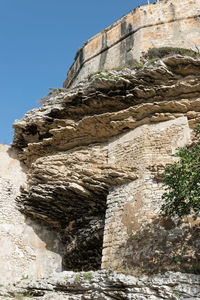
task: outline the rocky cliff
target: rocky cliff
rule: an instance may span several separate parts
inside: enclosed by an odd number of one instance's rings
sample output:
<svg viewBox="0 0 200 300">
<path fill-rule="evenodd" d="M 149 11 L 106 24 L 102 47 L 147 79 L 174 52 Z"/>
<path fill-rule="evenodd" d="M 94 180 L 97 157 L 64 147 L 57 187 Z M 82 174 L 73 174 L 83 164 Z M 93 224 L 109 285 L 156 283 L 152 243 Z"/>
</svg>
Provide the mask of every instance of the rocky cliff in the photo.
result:
<svg viewBox="0 0 200 300">
<path fill-rule="evenodd" d="M 13 145 L 19 152 L 19 159 L 28 166 L 27 185 L 23 187 L 17 200 L 20 211 L 30 217 L 41 221 L 58 231 L 65 246 L 63 257 L 63 268 L 69 270 L 98 270 L 101 265 L 106 268 L 119 268 L 129 266 L 136 266 L 145 270 L 157 271 L 168 270 L 199 270 L 199 223 L 189 218 L 182 222 L 159 219 L 158 213 L 161 202 L 162 186 L 160 180 L 164 167 L 172 162 L 175 149 L 190 141 L 190 129 L 199 121 L 200 113 L 200 61 L 198 57 L 172 55 L 146 65 L 140 70 L 131 69 L 115 70 L 100 73 L 90 76 L 74 88 L 52 90 L 47 97 L 43 99 L 43 106 L 27 113 L 22 120 L 14 122 L 15 133 Z M 177 259 L 181 259 L 181 264 L 176 264 Z"/>
<path fill-rule="evenodd" d="M 178 300 L 199 300 L 200 286 L 200 276 L 168 272 L 163 275 L 160 274 L 149 277 L 150 276 L 143 276 L 139 278 L 128 276 L 107 271 L 89 272 L 82 272 L 78 273 L 63 271 L 65 272 L 52 274 L 49 278 L 40 279 L 34 282 L 29 282 L 29 280 L 22 281 L 5 289 L 5 288 L 0 287 L 0 300 L 7 300 L 22 299 L 27 300 L 31 299 L 40 300 L 158 300 L 163 299 Z"/>
<path fill-rule="evenodd" d="M 45 254 L 47 259 L 42 265 L 44 269 L 38 277 L 45 276 L 45 265 L 53 271 L 58 270 L 60 257 L 62 257 L 62 270 L 89 271 L 104 268 L 135 275 L 141 279 L 109 273 L 60 273 L 46 279 L 35 282 L 23 283 L 34 272 L 30 268 L 25 254 L 23 271 L 19 269 L 17 285 L 1 289 L 0 294 L 2 299 L 21 297 L 33 297 L 37 299 L 173 299 L 180 297 L 184 299 L 199 299 L 199 275 L 172 273 L 167 271 L 194 273 L 199 273 L 199 220 L 189 217 L 182 220 L 162 219 L 159 214 L 163 189 L 162 182 L 162 174 L 165 167 L 173 161 L 172 155 L 178 146 L 183 146 L 192 140 L 192 129 L 200 119 L 200 58 L 192 52 L 192 56 L 176 54 L 154 60 L 134 69 L 127 68 L 98 73 L 89 76 L 75 87 L 70 89 L 54 89 L 42 101 L 42 106 L 27 113 L 22 120 L 15 121 L 15 133 L 12 148 L 26 174 L 27 179 L 22 181 L 21 191 L 16 193 L 17 209 L 27 217 L 26 222 L 40 237 L 37 243 L 45 243 L 51 252 L 46 251 L 45 246 L 38 256 L 39 262 Z M 25 239 L 20 247 L 28 244 Z M 54 256 L 53 252 L 57 252 L 59 256 Z M 148 277 L 152 273 L 159 274 Z M 13 268 L 18 272 L 14 263 Z M 168 272 L 163 275 L 159 272 Z"/>
<path fill-rule="evenodd" d="M 190 0 L 191 9 L 182 18 L 183 4 L 178 10 L 177 1 L 163 2 L 155 6 L 157 24 L 151 24 L 154 13 L 153 5 L 147 8 L 149 20 L 145 20 L 145 10 L 141 9 L 131 13 L 104 32 L 90 40 L 78 54 L 74 65 L 68 75 L 69 82 L 64 82 L 64 88 L 54 89 L 41 100 L 42 106 L 29 112 L 20 120 L 14 121 L 14 140 L 11 148 L 1 146 L 0 193 L 0 203 L 2 210 L 0 216 L 1 250 L 0 267 L 0 299 L 27 299 L 31 297 L 35 299 L 108 299 L 200 299 L 199 279 L 200 269 L 200 219 L 191 215 L 181 219 L 164 218 L 159 215 L 164 187 L 162 181 L 164 168 L 173 162 L 176 149 L 192 142 L 194 125 L 200 122 L 200 54 L 189 49 L 165 47 L 152 49 L 144 53 L 150 46 L 145 39 L 141 39 L 146 46 L 140 52 L 138 41 L 134 46 L 133 40 L 141 34 L 146 34 L 150 27 L 156 29 L 151 40 L 163 46 L 164 38 L 159 42 L 157 29 L 164 28 L 165 35 L 173 31 L 173 39 L 169 34 L 169 40 L 176 44 L 174 37 L 180 35 L 177 41 L 178 45 L 183 42 L 183 32 L 187 29 L 185 42 L 187 47 L 191 39 L 198 44 L 199 12 L 198 1 Z M 109 60 L 119 46 L 123 58 L 119 64 Z M 97 69 L 95 64 L 93 74 L 88 66 L 98 58 L 101 63 Z M 127 59 L 136 49 L 141 63 L 131 56 L 131 63 L 127 63 Z M 132 28 L 133 22 L 144 23 L 142 28 Z M 95 45 L 99 47 L 99 36 L 102 43 L 102 49 L 96 54 Z M 109 70 L 101 70 L 110 61 Z M 114 42 L 108 50 L 108 42 Z M 96 55 L 90 57 L 91 52 Z M 133 15 L 139 18 L 132 19 Z"/>
</svg>

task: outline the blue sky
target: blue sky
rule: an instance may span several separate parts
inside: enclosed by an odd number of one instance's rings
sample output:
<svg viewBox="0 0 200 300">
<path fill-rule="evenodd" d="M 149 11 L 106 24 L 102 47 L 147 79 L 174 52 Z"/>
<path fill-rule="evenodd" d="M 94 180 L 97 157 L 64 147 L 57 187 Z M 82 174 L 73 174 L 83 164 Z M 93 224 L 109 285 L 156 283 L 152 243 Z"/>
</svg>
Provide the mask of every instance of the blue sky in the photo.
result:
<svg viewBox="0 0 200 300">
<path fill-rule="evenodd" d="M 145 0 L 103 0 L 99 1 L 95 0 L 76 1 L 66 0 L 0 0 L 0 143 L 11 144 L 13 134 L 12 125 L 15 119 L 21 119 L 27 111 L 38 106 L 36 101 L 48 93 L 48 88 L 52 88 L 61 87 L 77 50 L 91 37 L 139 5 L 146 4 Z"/>
</svg>

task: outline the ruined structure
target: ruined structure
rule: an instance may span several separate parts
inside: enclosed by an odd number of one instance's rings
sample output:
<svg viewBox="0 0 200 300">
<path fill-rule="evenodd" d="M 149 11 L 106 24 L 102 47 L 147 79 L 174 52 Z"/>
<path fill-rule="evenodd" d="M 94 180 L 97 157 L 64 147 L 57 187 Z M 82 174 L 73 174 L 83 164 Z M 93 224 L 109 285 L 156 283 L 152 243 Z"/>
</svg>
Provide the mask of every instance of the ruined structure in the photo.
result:
<svg viewBox="0 0 200 300">
<path fill-rule="evenodd" d="M 52 90 L 42 101 L 43 106 L 27 113 L 22 120 L 17 120 L 14 124 L 15 133 L 11 151 L 2 147 L 1 155 L 6 156 L 4 171 L 0 172 L 2 182 L 1 195 L 1 205 L 10 198 L 11 207 L 9 214 L 18 216 L 12 219 L 12 225 L 20 223 L 19 230 L 15 230 L 17 239 L 13 241 L 14 229 L 5 235 L 17 250 L 13 250 L 0 260 L 3 264 L 11 259 L 14 253 L 23 253 L 23 265 L 18 264 L 16 256 L 9 267 L 10 271 L 3 269 L 3 278 L 13 272 L 13 280 L 20 279 L 27 275 L 31 279 L 47 276 L 51 271 L 85 271 L 105 269 L 121 272 L 128 272 L 140 278 L 121 276 L 104 271 L 91 273 L 80 273 L 65 272 L 43 280 L 26 284 L 22 282 L 16 287 L 0 290 L 1 297 L 13 297 L 17 292 L 26 295 L 30 292 L 38 299 L 102 299 L 177 299 L 180 291 L 184 299 L 199 299 L 199 276 L 168 272 L 199 273 L 200 227 L 198 218 L 194 220 L 192 216 L 182 219 L 161 218 L 159 212 L 162 202 L 161 198 L 163 191 L 162 176 L 165 166 L 173 162 L 173 156 L 177 147 L 181 147 L 192 141 L 192 129 L 200 120 L 200 56 L 198 52 L 167 48 L 168 53 L 149 62 L 147 50 L 153 46 L 184 46 L 190 48 L 199 47 L 200 24 L 198 15 L 199 1 L 186 2 L 177 0 L 159 3 L 137 9 L 89 41 L 79 53 L 64 85 L 64 88 Z M 148 12 L 147 20 L 160 18 L 159 24 L 151 25 L 151 29 L 163 28 L 163 32 L 168 32 L 169 39 L 165 40 L 152 33 L 148 40 L 142 38 L 142 45 L 131 44 L 131 38 L 147 34 L 150 25 L 149 20 L 132 33 L 131 21 L 142 23 L 141 15 L 145 15 L 144 11 Z M 92 70 L 86 67 L 91 63 L 98 70 L 104 68 L 109 61 L 111 68 L 120 65 L 110 59 L 121 58 L 111 52 L 120 47 L 123 54 L 133 52 L 132 63 L 126 68 L 122 58 L 120 68 L 89 74 Z M 100 53 L 95 52 L 99 41 L 111 38 L 111 31 L 116 45 Z M 13 170 L 9 171 L 8 179 L 3 175 L 12 162 L 20 176 L 13 176 Z M 2 225 L 1 232 L 6 231 L 8 214 L 1 217 Z M 173 39 L 178 26 L 180 30 L 180 40 Z M 106 53 L 104 64 L 96 64 L 95 60 L 102 60 Z M 144 62 L 143 66 L 134 63 L 136 58 Z M 143 274 L 157 274 L 152 277 L 144 277 Z M 90 48 L 91 59 L 85 55 Z M 122 31 L 131 27 L 129 34 Z M 39 274 L 33 266 L 41 268 Z M 185 45 L 180 44 L 184 35 Z M 23 237 L 19 246 L 18 236 Z M 183 11 L 188 4 L 190 9 Z M 121 29 L 120 36 L 116 33 Z"/>
<path fill-rule="evenodd" d="M 66 88 L 74 85 L 89 74 L 102 70 L 128 66 L 132 66 L 135 62 L 135 60 L 139 61 L 144 53 L 150 48 L 167 46 L 170 47 L 178 47 L 198 50 L 200 43 L 200 38 L 199 34 L 200 28 L 199 20 L 200 16 L 200 4 L 199 0 L 182 1 L 177 0 L 171 1 L 163 1 L 139 7 L 135 9 L 107 28 L 86 42 L 82 48 L 77 52 L 74 63 L 71 67 L 63 86 Z"/>
</svg>

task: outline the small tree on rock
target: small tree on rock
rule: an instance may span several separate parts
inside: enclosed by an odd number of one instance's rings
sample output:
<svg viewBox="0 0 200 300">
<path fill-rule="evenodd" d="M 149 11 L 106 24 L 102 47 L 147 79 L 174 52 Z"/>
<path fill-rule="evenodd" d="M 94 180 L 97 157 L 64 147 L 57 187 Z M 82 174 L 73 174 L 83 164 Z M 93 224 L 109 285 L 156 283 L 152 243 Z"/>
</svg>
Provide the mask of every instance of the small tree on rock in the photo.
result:
<svg viewBox="0 0 200 300">
<path fill-rule="evenodd" d="M 180 217 L 187 215 L 192 214 L 198 215 L 200 211 L 200 124 L 198 124 L 195 130 L 195 142 L 188 146 L 182 148 L 178 148 L 178 152 L 174 156 L 180 159 L 171 165 L 167 167 L 164 172 L 164 177 L 165 191 L 162 197 L 162 199 L 164 202 L 161 208 L 161 212 L 162 216 L 173 216 L 177 215 Z"/>
</svg>

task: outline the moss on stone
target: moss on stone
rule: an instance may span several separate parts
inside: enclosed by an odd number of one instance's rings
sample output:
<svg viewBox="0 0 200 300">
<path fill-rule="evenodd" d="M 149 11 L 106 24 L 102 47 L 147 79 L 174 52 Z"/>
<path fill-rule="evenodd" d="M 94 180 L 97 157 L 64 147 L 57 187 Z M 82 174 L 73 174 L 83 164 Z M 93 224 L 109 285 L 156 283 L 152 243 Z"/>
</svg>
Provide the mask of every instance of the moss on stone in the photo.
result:
<svg viewBox="0 0 200 300">
<path fill-rule="evenodd" d="M 197 50 L 199 52 L 194 51 L 190 49 L 173 47 L 160 47 L 158 48 L 152 48 L 148 50 L 146 54 L 144 54 L 144 58 L 147 60 L 151 60 L 156 58 L 158 59 L 171 55 L 179 54 L 181 55 L 185 55 L 193 57 L 200 57 L 200 53 L 198 47 Z"/>
</svg>

